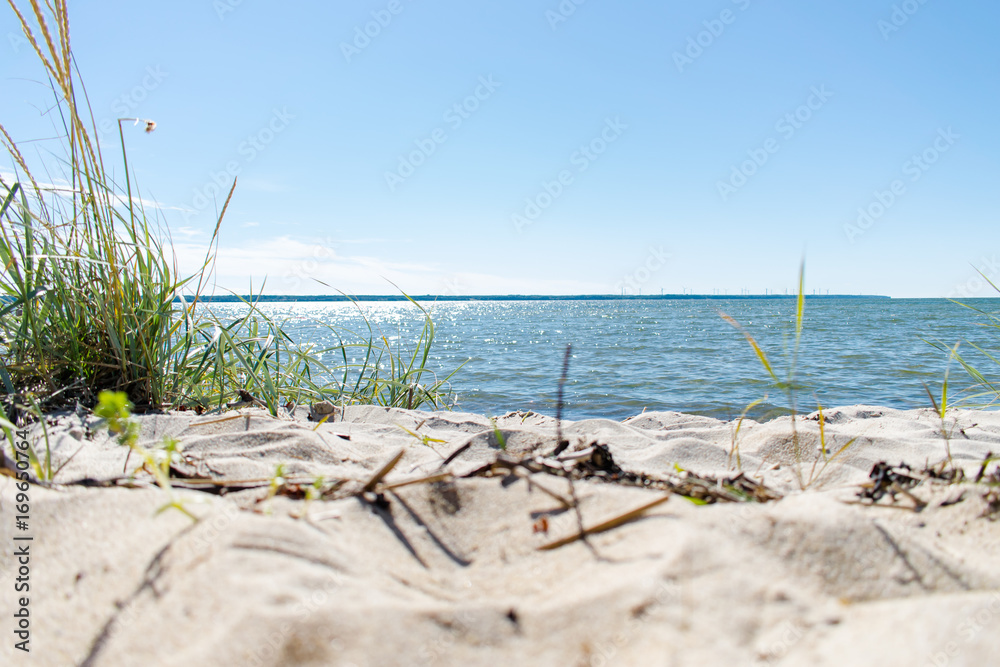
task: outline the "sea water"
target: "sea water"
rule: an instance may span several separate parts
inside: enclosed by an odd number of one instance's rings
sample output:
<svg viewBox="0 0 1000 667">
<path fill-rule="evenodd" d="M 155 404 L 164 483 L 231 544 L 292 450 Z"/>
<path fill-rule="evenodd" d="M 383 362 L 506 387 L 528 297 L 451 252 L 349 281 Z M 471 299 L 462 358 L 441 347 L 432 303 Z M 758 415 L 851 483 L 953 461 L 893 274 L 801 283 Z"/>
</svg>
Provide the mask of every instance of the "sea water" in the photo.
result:
<svg viewBox="0 0 1000 667">
<path fill-rule="evenodd" d="M 449 383 L 458 396 L 457 410 L 495 415 L 519 409 L 554 415 L 565 347 L 573 345 L 564 396 L 564 415 L 571 420 L 595 417 L 621 419 L 648 410 L 671 410 L 729 419 L 740 415 L 753 401 L 762 401 L 748 413 L 757 418 L 769 418 L 793 407 L 800 412 L 841 405 L 868 404 L 906 409 L 931 406 L 927 388 L 938 401 L 947 371 L 952 396 L 972 383 L 962 367 L 926 341 L 956 345 L 988 371 L 1000 369 L 975 351 L 968 341 L 996 350 L 1000 332 L 986 326 L 990 319 L 945 299 L 828 298 L 806 299 L 803 327 L 795 354 L 795 300 L 787 298 L 733 299 L 423 302 L 437 327 L 428 367 L 439 378 L 465 363 Z M 323 348 L 339 344 L 333 330 L 369 335 L 357 306 L 343 302 L 298 301 L 260 304 L 261 311 L 280 322 L 295 341 Z M 360 304 L 376 336 L 384 336 L 394 347 L 411 352 L 424 324 L 422 313 L 409 302 L 364 302 Z M 743 333 L 722 318 L 722 312 L 737 321 L 759 344 L 779 380 L 787 381 L 794 365 L 794 392 L 790 394 L 775 384 Z M 245 307 L 235 304 L 212 304 L 220 315 L 237 316 Z M 997 311 L 997 300 L 981 299 L 966 302 L 989 312 Z M 324 361 L 337 362 L 331 354 Z"/>
</svg>

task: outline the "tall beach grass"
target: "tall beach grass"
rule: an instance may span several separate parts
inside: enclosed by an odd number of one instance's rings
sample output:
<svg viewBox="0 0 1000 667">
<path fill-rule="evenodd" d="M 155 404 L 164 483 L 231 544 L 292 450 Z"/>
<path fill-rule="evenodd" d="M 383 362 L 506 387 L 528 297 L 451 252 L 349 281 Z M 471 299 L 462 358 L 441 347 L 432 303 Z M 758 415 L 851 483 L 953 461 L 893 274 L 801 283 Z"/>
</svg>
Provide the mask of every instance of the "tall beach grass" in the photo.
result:
<svg viewBox="0 0 1000 667">
<path fill-rule="evenodd" d="M 794 336 L 790 347 L 786 351 L 786 367 L 782 378 L 768 355 L 753 336 L 735 319 L 723 312 L 719 312 L 720 316 L 743 335 L 753 350 L 761 366 L 767 374 L 772 387 L 784 395 L 788 406 L 788 415 L 790 419 L 792 453 L 795 459 L 794 474 L 799 487 L 804 490 L 818 481 L 829 466 L 855 443 L 856 439 L 849 440 L 836 451 L 831 453 L 826 438 L 823 407 L 817 399 L 815 417 L 818 432 L 815 438 L 807 437 L 798 427 L 803 418 L 799 413 L 798 395 L 807 388 L 798 377 L 798 365 L 801 340 L 803 332 L 805 309 L 805 261 L 800 265 L 794 322 Z M 743 421 L 750 410 L 766 400 L 765 396 L 749 404 L 738 419 L 733 433 L 729 461 L 741 469 L 738 435 Z"/>
<path fill-rule="evenodd" d="M 10 5 L 48 78 L 55 100 L 49 115 L 56 119 L 65 187 L 49 186 L 26 159 L 12 130 L 0 123 L 0 141 L 15 166 L 16 177 L 0 180 L 0 387 L 5 417 L 74 404 L 94 405 L 101 389 L 124 391 L 139 409 L 186 407 L 211 410 L 250 396 L 276 414 L 279 408 L 324 398 L 339 404 L 371 403 L 412 408 L 423 406 L 446 407 L 451 397 L 447 378 L 438 378 L 426 367 L 435 331 L 431 315 L 414 301 L 415 313 L 424 320 L 423 332 L 405 348 L 394 346 L 374 328 L 355 333 L 338 331 L 339 345 L 322 350 L 293 340 L 278 323 L 261 312 L 255 295 L 245 299 L 245 313 L 235 320 L 222 321 L 202 299 L 210 280 L 225 214 L 236 188 L 235 180 L 218 218 L 205 256 L 193 274 L 181 274 L 165 223 L 140 198 L 127 159 L 128 134 L 137 123 L 152 132 L 155 122 L 119 118 L 120 156 L 125 183 L 115 181 L 105 159 L 71 46 L 66 0 L 43 4 L 32 1 L 24 12 L 14 1 Z"/>
<path fill-rule="evenodd" d="M 965 407 L 982 409 L 995 408 L 1000 404 L 1000 380 L 995 376 L 1000 370 L 1000 358 L 997 352 L 972 341 L 964 342 L 973 349 L 979 358 L 977 362 L 968 354 L 960 352 L 961 342 L 948 346 L 944 341 L 926 341 L 947 355 L 950 361 L 957 361 L 974 383 L 964 391 L 957 403 Z M 978 314 L 983 318 L 980 324 L 986 332 L 994 335 L 1000 333 L 1000 314 L 996 311 L 988 311 L 976 305 L 954 300 L 953 302 Z M 983 279 L 1000 295 L 1000 288 L 984 274 L 979 272 Z M 946 405 L 944 397 L 941 402 Z"/>
</svg>

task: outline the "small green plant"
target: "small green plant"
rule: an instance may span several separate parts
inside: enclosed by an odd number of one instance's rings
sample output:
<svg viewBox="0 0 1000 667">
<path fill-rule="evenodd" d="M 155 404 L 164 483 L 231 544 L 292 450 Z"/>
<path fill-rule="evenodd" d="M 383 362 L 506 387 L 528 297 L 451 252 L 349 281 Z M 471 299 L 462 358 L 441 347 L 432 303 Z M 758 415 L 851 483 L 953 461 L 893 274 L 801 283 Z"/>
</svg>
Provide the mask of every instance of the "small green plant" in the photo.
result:
<svg viewBox="0 0 1000 667">
<path fill-rule="evenodd" d="M 309 503 L 314 500 L 322 498 L 324 490 L 325 481 L 324 477 L 321 475 L 315 478 L 312 484 L 305 488 L 305 497 L 306 511 L 307 511 Z"/>
<path fill-rule="evenodd" d="M 957 425 L 957 417 L 950 430 L 947 427 L 946 420 L 947 410 L 949 406 L 948 399 L 949 378 L 951 367 L 951 361 L 957 357 L 959 345 L 957 342 L 954 347 L 950 349 L 949 362 L 946 367 L 942 384 L 940 401 L 936 400 L 930 389 L 926 383 L 923 384 L 926 393 L 941 423 L 940 432 L 945 444 L 947 461 L 953 469 L 954 465 L 950 444 L 951 437 L 954 430 Z"/>
<path fill-rule="evenodd" d="M 276 465 L 275 470 L 270 479 L 268 489 L 267 500 L 274 498 L 285 486 L 287 482 L 286 476 L 287 474 L 285 465 L 281 463 Z"/>
<path fill-rule="evenodd" d="M 169 476 L 171 464 L 183 462 L 183 446 L 177 439 L 165 434 L 159 446 L 152 451 L 152 455 L 156 461 L 159 468 L 165 476 Z"/>
<path fill-rule="evenodd" d="M 168 501 L 157 510 L 157 514 L 171 508 L 179 511 L 197 522 L 197 518 L 174 495 L 170 480 L 170 471 L 171 455 L 177 451 L 177 441 L 166 436 L 161 447 L 169 454 L 158 462 L 155 455 L 139 444 L 140 427 L 138 423 L 131 418 L 131 412 L 134 407 L 124 392 L 104 391 L 100 392 L 94 414 L 101 419 L 110 432 L 115 436 L 119 444 L 129 448 L 129 457 L 133 452 L 141 457 L 144 465 L 140 467 L 149 471 L 160 487 L 168 496 Z"/>
<path fill-rule="evenodd" d="M 502 451 L 506 450 L 507 445 L 505 437 L 502 431 L 498 428 L 497 423 L 495 417 L 490 417 L 490 421 L 493 429 L 494 437 L 498 445 Z"/>
<path fill-rule="evenodd" d="M 135 447 L 140 433 L 139 424 L 130 418 L 134 406 L 124 392 L 115 392 L 106 390 L 99 393 L 97 405 L 94 410 L 94 414 L 102 420 L 112 434 L 116 436 L 118 443 L 131 449 Z"/>
<path fill-rule="evenodd" d="M 822 406 L 817 403 L 817 418 L 819 433 L 819 456 L 813 461 L 809 475 L 806 479 L 806 487 L 810 486 L 814 481 L 821 477 L 826 468 L 830 464 L 848 449 L 857 439 L 856 437 L 849 440 L 835 452 L 831 454 L 827 446 L 825 434 L 825 419 Z M 822 460 L 822 464 L 818 471 L 816 469 Z"/>
</svg>

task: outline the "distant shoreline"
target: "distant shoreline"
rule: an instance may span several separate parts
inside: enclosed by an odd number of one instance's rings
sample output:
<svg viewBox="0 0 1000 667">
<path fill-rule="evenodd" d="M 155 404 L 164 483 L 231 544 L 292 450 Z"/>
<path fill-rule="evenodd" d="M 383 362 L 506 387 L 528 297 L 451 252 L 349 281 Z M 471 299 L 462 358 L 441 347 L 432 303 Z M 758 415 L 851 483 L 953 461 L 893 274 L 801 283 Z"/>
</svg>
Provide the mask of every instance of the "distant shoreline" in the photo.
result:
<svg viewBox="0 0 1000 667">
<path fill-rule="evenodd" d="M 410 295 L 411 299 L 422 302 L 429 301 L 451 301 L 462 302 L 485 301 L 578 301 L 691 300 L 795 300 L 797 295 L 758 294 L 748 295 L 660 294 L 650 295 Z M 256 302 L 343 302 L 353 300 L 357 301 L 392 302 L 408 301 L 408 297 L 401 294 L 385 295 L 356 295 L 350 297 L 339 295 L 255 295 L 252 299 Z M 889 299 L 892 297 L 879 295 L 805 295 L 806 299 Z M 199 301 L 219 303 L 249 301 L 251 296 L 222 295 L 206 296 L 199 297 Z"/>
</svg>

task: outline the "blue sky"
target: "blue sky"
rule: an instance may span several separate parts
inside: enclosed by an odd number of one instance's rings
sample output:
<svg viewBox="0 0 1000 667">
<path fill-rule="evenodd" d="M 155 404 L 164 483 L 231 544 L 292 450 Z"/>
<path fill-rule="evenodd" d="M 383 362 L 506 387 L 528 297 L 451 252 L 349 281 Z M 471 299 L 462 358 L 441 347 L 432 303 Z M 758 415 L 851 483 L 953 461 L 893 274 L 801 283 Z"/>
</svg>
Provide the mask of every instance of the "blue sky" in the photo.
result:
<svg viewBox="0 0 1000 667">
<path fill-rule="evenodd" d="M 652 3 L 635 0 L 548 0 L 508 2 L 391 0 L 283 5 L 256 0 L 208 0 L 155 3 L 83 0 L 71 4 L 72 41 L 98 124 L 133 115 L 157 121 L 155 133 L 130 132 L 125 141 L 145 198 L 156 200 L 186 266 L 201 256 L 233 173 L 240 179 L 221 234 L 218 286 L 243 293 L 266 278 L 270 293 L 329 293 L 317 280 L 350 293 L 408 292 L 448 294 L 781 291 L 794 288 L 799 262 L 806 257 L 808 290 L 900 296 L 968 296 L 987 293 L 975 270 L 1000 281 L 1000 129 L 995 121 L 1000 94 L 1000 5 L 931 0 L 810 2 L 748 0 Z M 8 9 L 0 14 L 0 119 L 19 142 L 53 134 L 40 68 Z M 120 166 L 117 133 L 102 135 L 106 161 Z M 24 143 L 32 160 L 44 162 L 44 142 Z"/>
</svg>

